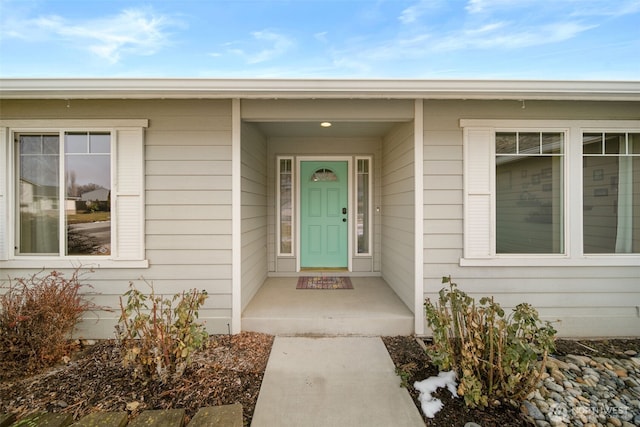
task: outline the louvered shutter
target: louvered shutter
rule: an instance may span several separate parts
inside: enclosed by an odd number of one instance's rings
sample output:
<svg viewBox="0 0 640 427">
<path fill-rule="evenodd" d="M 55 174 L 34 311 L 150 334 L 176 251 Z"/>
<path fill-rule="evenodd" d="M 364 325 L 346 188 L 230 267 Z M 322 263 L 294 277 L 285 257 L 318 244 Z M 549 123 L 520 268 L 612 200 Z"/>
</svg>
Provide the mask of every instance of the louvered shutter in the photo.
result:
<svg viewBox="0 0 640 427">
<path fill-rule="evenodd" d="M 115 260 L 144 260 L 144 146 L 143 142 L 144 132 L 143 128 L 116 129 L 116 156 L 115 169 L 116 175 L 115 198 L 115 243 L 116 249 L 112 254 Z"/>
<path fill-rule="evenodd" d="M 9 245 L 8 226 L 8 203 L 7 199 L 8 195 L 8 187 L 7 189 L 8 178 L 7 174 L 9 173 L 8 152 L 9 145 L 8 138 L 8 129 L 5 127 L 0 127 L 0 260 L 8 260 Z"/>
<path fill-rule="evenodd" d="M 490 258 L 493 253 L 493 227 L 492 200 L 494 175 L 493 170 L 493 146 L 494 134 L 491 129 L 483 128 L 464 128 L 465 190 L 464 229 L 464 258 Z"/>
</svg>

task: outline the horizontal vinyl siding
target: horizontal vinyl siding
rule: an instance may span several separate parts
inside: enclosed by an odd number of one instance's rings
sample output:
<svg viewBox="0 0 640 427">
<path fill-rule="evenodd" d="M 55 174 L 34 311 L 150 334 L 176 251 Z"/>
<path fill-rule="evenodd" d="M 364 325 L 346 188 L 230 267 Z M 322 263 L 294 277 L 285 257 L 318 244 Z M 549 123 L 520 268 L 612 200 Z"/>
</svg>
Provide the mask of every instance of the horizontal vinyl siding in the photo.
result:
<svg viewBox="0 0 640 427">
<path fill-rule="evenodd" d="M 146 279 L 166 281 L 169 288 L 171 282 L 184 281 L 184 284 L 174 286 L 187 287 L 190 282 L 209 293 L 205 309 L 200 311 L 200 317 L 205 320 L 210 329 L 217 332 L 227 332 L 231 313 L 231 164 L 231 114 L 230 101 L 206 102 L 166 101 L 166 107 L 150 118 L 151 125 L 147 131 L 145 149 L 147 222 L 146 226 L 147 246 L 147 256 L 150 262 L 149 272 L 144 274 Z M 157 248 L 153 248 L 152 242 L 161 242 L 165 242 Z"/>
<path fill-rule="evenodd" d="M 2 118 L 134 118 L 149 119 L 149 126 L 145 131 L 145 233 L 146 255 L 150 266 L 145 269 L 96 269 L 85 276 L 85 281 L 93 286 L 95 302 L 112 310 L 89 313 L 76 335 L 97 338 L 112 338 L 114 331 L 113 327 L 119 315 L 118 302 L 119 296 L 128 290 L 129 282 L 133 281 L 142 292 L 147 290 L 146 282 L 153 283 L 156 292 L 168 296 L 193 288 L 207 291 L 209 296 L 199 314 L 210 332 L 227 333 L 231 319 L 231 102 L 226 100 L 72 100 L 70 109 L 62 101 L 50 100 L 22 101 L 4 101 L 2 105 Z M 13 270 L 2 274 L 18 277 L 34 272 Z"/>
<path fill-rule="evenodd" d="M 463 135 L 459 123 L 460 118 L 542 119 L 638 119 L 637 108 L 634 103 L 563 102 L 527 101 L 524 111 L 520 103 L 513 101 L 424 101 L 424 280 L 425 298 L 435 299 L 442 286 L 441 277 L 450 275 L 462 290 L 477 298 L 490 295 L 505 308 L 509 309 L 522 302 L 532 303 L 544 319 L 553 321 L 561 336 L 614 336 L 637 335 L 640 330 L 638 311 L 640 304 L 640 267 L 460 267 L 459 262 L 463 252 Z"/>
<path fill-rule="evenodd" d="M 266 139 L 249 124 L 243 124 L 241 135 L 242 177 L 241 184 L 242 192 L 241 196 L 242 216 L 241 230 L 242 234 L 241 241 L 242 248 L 241 252 L 242 270 L 241 301 L 242 311 L 245 308 L 266 279 L 268 269 L 267 262 L 267 178 L 267 150 Z"/>
<path fill-rule="evenodd" d="M 382 145 L 382 180 L 381 189 L 382 211 L 382 262 L 381 268 L 383 277 L 401 299 L 412 310 L 414 306 L 414 208 L 414 152 L 413 123 L 407 123 L 395 127 L 384 139 Z"/>
</svg>

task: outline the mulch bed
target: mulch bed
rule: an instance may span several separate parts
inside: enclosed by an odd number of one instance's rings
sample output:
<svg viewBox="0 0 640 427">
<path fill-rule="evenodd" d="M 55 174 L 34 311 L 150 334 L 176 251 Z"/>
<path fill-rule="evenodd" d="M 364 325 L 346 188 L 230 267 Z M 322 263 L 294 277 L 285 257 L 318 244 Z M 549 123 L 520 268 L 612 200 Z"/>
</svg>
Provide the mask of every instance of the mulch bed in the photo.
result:
<svg viewBox="0 0 640 427">
<path fill-rule="evenodd" d="M 72 413 L 76 420 L 92 412 L 129 410 L 130 418 L 147 409 L 184 408 L 189 419 L 202 407 L 238 403 L 243 405 L 244 425 L 250 425 L 265 369 L 273 342 L 273 335 L 246 332 L 234 336 L 222 335 L 212 337 L 208 348 L 196 354 L 192 363 L 182 377 L 163 384 L 158 381 L 133 378 L 131 370 L 122 367 L 119 348 L 114 341 L 103 341 L 91 346 L 75 349 L 68 363 L 52 367 L 44 372 L 26 375 L 20 367 L 0 361 L 0 412 L 13 413 L 20 417 L 33 412 L 43 411 Z M 453 399 L 447 390 L 441 390 L 435 395 L 444 402 L 444 408 L 432 419 L 424 418 L 426 426 L 463 426 L 468 422 L 474 422 L 483 426 L 527 426 L 518 409 L 505 405 L 484 410 L 467 409 L 462 399 Z M 406 380 L 409 392 L 419 408 L 418 394 L 413 387 L 413 383 L 438 374 L 437 369 L 429 364 L 429 359 L 414 337 L 384 337 L 383 340 L 396 366 L 401 371 L 407 373 Z M 607 357 L 628 357 L 623 351 L 640 349 L 640 339 L 616 340 L 581 341 L 557 340 L 557 354 L 577 354 Z"/>
<path fill-rule="evenodd" d="M 146 409 L 184 408 L 188 420 L 202 407 L 238 403 L 242 404 L 244 424 L 250 425 L 274 336 L 255 333 L 242 333 L 234 336 L 224 335 L 211 337 L 208 347 L 195 355 L 192 363 L 180 378 L 164 382 L 132 377 L 132 370 L 122 367 L 119 348 L 114 341 L 103 341 L 74 353 L 69 363 L 51 368 L 42 373 L 26 376 L 16 366 L 0 363 L 0 413 L 13 413 L 19 418 L 32 412 L 41 411 L 71 413 L 76 420 L 92 412 L 129 410 L 130 419 Z"/>
</svg>

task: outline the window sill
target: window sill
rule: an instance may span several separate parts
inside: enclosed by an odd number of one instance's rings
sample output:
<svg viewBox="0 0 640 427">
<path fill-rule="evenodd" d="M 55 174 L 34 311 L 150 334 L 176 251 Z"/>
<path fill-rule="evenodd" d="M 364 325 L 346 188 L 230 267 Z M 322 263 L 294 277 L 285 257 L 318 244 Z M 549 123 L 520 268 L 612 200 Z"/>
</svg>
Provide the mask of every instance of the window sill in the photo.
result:
<svg viewBox="0 0 640 427">
<path fill-rule="evenodd" d="M 605 267 L 640 267 L 640 256 L 635 255 L 595 256 L 585 256 L 580 258 L 558 257 L 536 257 L 532 256 L 528 257 L 508 258 L 487 258 L 483 259 L 477 258 L 461 258 L 459 262 L 459 266 L 500 267 L 584 267 L 588 266 Z"/>
<path fill-rule="evenodd" d="M 137 268 L 148 268 L 149 264 L 148 260 L 125 260 L 103 259 L 84 259 L 78 258 L 74 259 L 70 258 L 64 259 L 30 258 L 26 259 L 15 259 L 4 261 L 0 261 L 0 269 L 31 269 L 35 268 L 42 269 L 65 269 L 69 268 L 96 269 Z"/>
</svg>

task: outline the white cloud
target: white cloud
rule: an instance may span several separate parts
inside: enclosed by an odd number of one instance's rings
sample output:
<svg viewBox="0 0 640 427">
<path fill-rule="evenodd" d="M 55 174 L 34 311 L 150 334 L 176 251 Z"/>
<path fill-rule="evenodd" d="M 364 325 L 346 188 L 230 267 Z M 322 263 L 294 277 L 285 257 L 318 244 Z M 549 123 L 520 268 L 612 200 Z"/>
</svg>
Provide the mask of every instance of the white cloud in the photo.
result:
<svg viewBox="0 0 640 427">
<path fill-rule="evenodd" d="M 328 37 L 328 32 L 326 31 L 322 31 L 324 32 L 319 32 L 314 34 L 314 38 L 319 41 L 325 43 L 328 41 L 327 35 Z"/>
<path fill-rule="evenodd" d="M 249 42 L 240 42 L 228 43 L 227 46 L 245 45 L 249 44 L 254 45 L 247 48 L 237 47 L 229 47 L 227 51 L 243 58 L 249 64 L 255 64 L 265 62 L 281 56 L 290 50 L 295 44 L 293 40 L 286 36 L 270 30 L 254 31 L 251 34 L 253 41 Z"/>
<path fill-rule="evenodd" d="M 469 0 L 465 8 L 466 11 L 472 14 L 484 13 L 495 9 L 512 8 L 516 6 L 520 7 L 525 5 L 530 2 L 526 0 L 512 1 L 514 0 Z"/>
<path fill-rule="evenodd" d="M 113 16 L 85 20 L 78 22 L 58 16 L 44 16 L 25 20 L 21 22 L 12 24 L 11 28 L 5 29 L 3 37 L 13 37 L 28 41 L 38 42 L 47 41 L 62 42 L 77 49 L 87 50 L 93 54 L 111 63 L 118 63 L 123 55 L 152 55 L 169 43 L 167 28 L 178 24 L 165 16 L 157 15 L 148 10 L 136 9 L 127 9 Z"/>
<path fill-rule="evenodd" d="M 475 49 L 493 49 L 497 48 L 514 49 L 522 48 L 555 43 L 567 40 L 575 37 L 581 33 L 595 27 L 595 25 L 586 25 L 575 22 L 557 22 L 540 26 L 522 27 L 515 23 L 508 24 L 503 22 L 491 24 L 476 28 L 467 29 L 449 35 L 438 40 L 432 45 L 435 50 L 457 50 L 470 48 Z"/>
<path fill-rule="evenodd" d="M 544 2 L 537 0 L 468 0 L 464 10 L 471 14 L 486 14 L 510 11 L 517 9 L 532 9 L 538 12 L 552 14 L 561 11 L 571 16 L 621 16 L 636 13 L 640 10 L 640 0 L 618 0 L 614 2 L 607 0 L 562 0 L 556 1 L 548 0 Z"/>
<path fill-rule="evenodd" d="M 419 0 L 418 2 L 404 9 L 401 13 L 398 19 L 401 23 L 406 24 L 411 24 L 418 21 L 426 12 L 440 8 L 441 0 Z"/>
<path fill-rule="evenodd" d="M 416 60 L 424 60 L 448 53 L 483 50 L 492 51 L 521 49 L 556 43 L 571 39 L 596 26 L 572 22 L 554 22 L 540 26 L 536 25 L 527 26 L 520 22 L 496 21 L 473 26 L 464 26 L 446 31 L 436 29 L 374 42 L 370 40 L 358 40 L 345 48 L 334 52 L 334 63 L 342 66 L 360 64 L 361 69 L 367 68 L 376 69 L 375 63 L 387 63 L 395 61 Z"/>
</svg>

